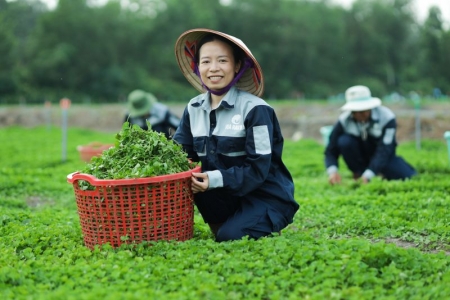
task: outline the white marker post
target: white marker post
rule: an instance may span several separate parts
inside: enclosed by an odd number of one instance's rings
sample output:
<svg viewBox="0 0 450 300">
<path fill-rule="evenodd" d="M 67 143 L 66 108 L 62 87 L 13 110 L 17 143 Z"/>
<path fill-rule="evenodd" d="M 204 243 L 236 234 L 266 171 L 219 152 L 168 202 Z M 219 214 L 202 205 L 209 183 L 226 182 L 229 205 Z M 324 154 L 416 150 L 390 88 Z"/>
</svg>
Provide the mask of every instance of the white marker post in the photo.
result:
<svg viewBox="0 0 450 300">
<path fill-rule="evenodd" d="M 62 162 L 65 162 L 67 157 L 67 126 L 68 110 L 71 104 L 71 103 L 70 99 L 66 98 L 64 98 L 60 100 L 60 106 L 62 110 Z"/>
<path fill-rule="evenodd" d="M 416 146 L 416 150 L 420 150 L 421 148 L 421 129 L 420 110 L 420 98 L 416 98 L 415 100 L 414 98 L 415 108 L 415 132 Z"/>
<path fill-rule="evenodd" d="M 448 157 L 450 162 L 450 131 L 445 131 L 444 133 L 444 137 L 447 143 Z"/>
<path fill-rule="evenodd" d="M 49 101 L 45 101 L 44 105 L 45 109 L 45 116 L 47 128 L 48 131 L 50 131 L 51 127 L 51 102 Z"/>
</svg>

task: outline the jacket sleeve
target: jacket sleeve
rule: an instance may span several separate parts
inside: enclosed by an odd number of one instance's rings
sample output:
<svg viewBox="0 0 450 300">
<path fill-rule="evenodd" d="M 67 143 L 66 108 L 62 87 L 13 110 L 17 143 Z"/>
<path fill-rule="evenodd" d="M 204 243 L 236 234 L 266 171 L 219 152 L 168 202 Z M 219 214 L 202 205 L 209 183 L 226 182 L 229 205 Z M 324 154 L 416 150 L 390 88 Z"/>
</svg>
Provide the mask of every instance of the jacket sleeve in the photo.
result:
<svg viewBox="0 0 450 300">
<path fill-rule="evenodd" d="M 186 107 L 183 113 L 182 117 L 175 133 L 172 139 L 177 143 L 182 145 L 184 151 L 188 154 L 188 158 L 195 162 L 199 162 L 199 158 L 197 154 L 194 150 L 193 143 L 193 138 L 190 127 L 190 118 L 189 113 L 187 107 Z"/>
<path fill-rule="evenodd" d="M 330 135 L 328 144 L 325 149 L 325 165 L 327 173 L 330 174 L 337 172 L 339 167 L 338 161 L 340 154 L 338 146 L 338 139 L 344 132 L 342 124 L 338 120 L 333 127 Z"/>
<path fill-rule="evenodd" d="M 230 167 L 231 168 L 212 171 L 207 171 L 210 181 L 210 188 L 222 187 L 228 189 L 233 195 L 242 196 L 258 188 L 264 183 L 272 168 L 278 168 L 271 163 L 273 158 L 274 130 L 280 132 L 278 123 L 275 113 L 271 107 L 263 105 L 254 107 L 247 115 L 244 122 L 246 130 L 245 149 L 245 159 L 242 165 Z M 281 133 L 275 142 L 282 143 Z"/>
<path fill-rule="evenodd" d="M 396 137 L 396 120 L 392 119 L 387 123 L 383 129 L 382 134 L 377 144 L 375 152 L 371 159 L 369 164 L 368 169 L 374 173 L 375 175 L 380 173 L 382 169 L 386 166 L 388 162 L 395 153 L 396 145 L 397 145 L 395 135 Z"/>
</svg>

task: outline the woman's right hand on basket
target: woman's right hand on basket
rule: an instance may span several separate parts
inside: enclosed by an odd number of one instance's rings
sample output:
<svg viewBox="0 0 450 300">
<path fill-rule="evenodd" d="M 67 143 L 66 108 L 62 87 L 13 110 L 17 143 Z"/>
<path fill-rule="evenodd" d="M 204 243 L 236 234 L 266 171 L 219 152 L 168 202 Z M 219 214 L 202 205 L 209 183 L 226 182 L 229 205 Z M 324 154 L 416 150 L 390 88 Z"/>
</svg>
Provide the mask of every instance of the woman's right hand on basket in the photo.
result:
<svg viewBox="0 0 450 300">
<path fill-rule="evenodd" d="M 209 179 L 207 174 L 205 173 L 192 173 L 192 177 L 191 178 L 192 180 L 191 187 L 194 194 L 197 193 L 206 191 L 209 185 Z"/>
</svg>

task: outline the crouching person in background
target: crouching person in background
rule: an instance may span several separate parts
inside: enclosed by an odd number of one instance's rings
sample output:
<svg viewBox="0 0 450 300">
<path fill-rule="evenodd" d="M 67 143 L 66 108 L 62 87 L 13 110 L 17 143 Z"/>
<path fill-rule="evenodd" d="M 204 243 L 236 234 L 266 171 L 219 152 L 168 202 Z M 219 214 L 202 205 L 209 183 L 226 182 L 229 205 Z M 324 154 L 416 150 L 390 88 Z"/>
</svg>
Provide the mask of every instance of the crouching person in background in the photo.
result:
<svg viewBox="0 0 450 300">
<path fill-rule="evenodd" d="M 333 185 L 341 182 L 341 177 L 338 171 L 338 158 L 342 155 L 344 161 L 353 174 L 353 178 L 367 184 L 373 177 L 378 175 L 387 180 L 402 180 L 410 178 L 416 174 L 416 170 L 401 157 L 396 155 L 396 116 L 389 108 L 382 106 L 380 98 L 372 97 L 369 88 L 359 85 L 348 88 L 345 94 L 346 104 L 341 108 L 342 112 L 330 135 L 328 144 L 325 150 L 325 162 L 329 183 Z"/>
<path fill-rule="evenodd" d="M 170 138 L 178 127 L 180 122 L 179 117 L 172 113 L 166 105 L 159 103 L 153 94 L 140 90 L 134 90 L 129 94 L 127 99 L 128 111 L 125 116 L 124 122 L 128 121 L 132 125 L 137 125 L 143 129 L 148 131 L 147 121 L 149 122 L 153 131 L 164 133 L 168 139 Z"/>
</svg>

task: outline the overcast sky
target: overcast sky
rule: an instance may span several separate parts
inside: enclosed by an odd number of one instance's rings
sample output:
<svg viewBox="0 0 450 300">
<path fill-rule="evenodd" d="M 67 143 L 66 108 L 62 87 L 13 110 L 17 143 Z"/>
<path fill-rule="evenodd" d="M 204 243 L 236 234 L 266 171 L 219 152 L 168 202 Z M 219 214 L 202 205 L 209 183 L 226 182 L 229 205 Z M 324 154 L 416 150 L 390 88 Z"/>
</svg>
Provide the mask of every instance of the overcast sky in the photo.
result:
<svg viewBox="0 0 450 300">
<path fill-rule="evenodd" d="M 412 1 L 415 13 L 420 22 L 421 21 L 425 20 L 428 15 L 428 10 L 432 5 L 437 6 L 441 9 L 443 19 L 447 26 L 447 28 L 450 23 L 450 0 L 414 0 Z M 343 6 L 347 8 L 351 7 L 351 5 L 355 0 L 330 0 L 335 3 L 339 3 Z"/>
</svg>

